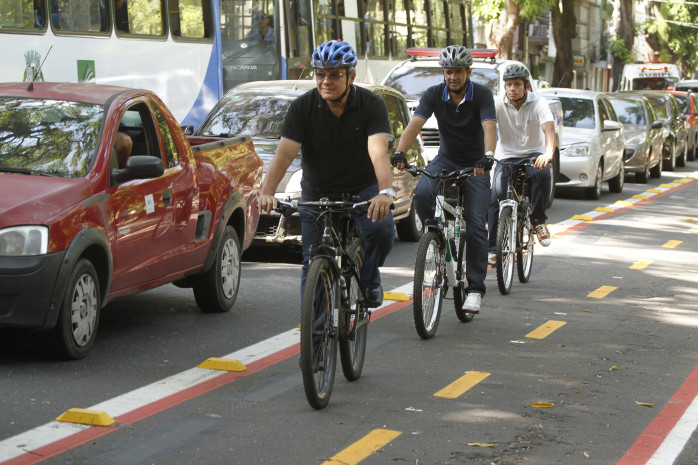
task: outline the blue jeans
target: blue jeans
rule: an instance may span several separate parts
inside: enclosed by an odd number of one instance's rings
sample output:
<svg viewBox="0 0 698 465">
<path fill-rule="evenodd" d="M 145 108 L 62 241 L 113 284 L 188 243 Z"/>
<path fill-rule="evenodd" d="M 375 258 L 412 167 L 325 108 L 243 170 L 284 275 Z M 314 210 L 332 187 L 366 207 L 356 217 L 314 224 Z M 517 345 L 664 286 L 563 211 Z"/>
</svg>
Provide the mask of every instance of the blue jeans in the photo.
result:
<svg viewBox="0 0 698 465">
<path fill-rule="evenodd" d="M 551 186 L 550 164 L 544 168 L 539 170 L 533 166 L 524 166 L 527 174 L 530 179 L 531 193 L 531 210 L 530 218 L 533 225 L 541 224 L 545 224 L 547 217 L 545 211 L 547 207 L 548 198 Z M 496 253 L 496 239 L 498 224 L 499 206 L 499 202 L 506 198 L 508 181 L 507 172 L 503 170 L 510 168 L 497 163 L 494 170 L 493 182 L 490 200 L 489 211 L 489 253 Z M 509 158 L 502 161 L 516 160 L 519 158 Z M 532 153 L 531 156 L 541 155 L 539 153 Z M 520 167 L 516 167 L 513 169 L 520 169 Z"/>
<path fill-rule="evenodd" d="M 360 272 L 361 282 L 370 287 L 378 287 L 381 282 L 380 274 L 378 267 L 382 266 L 393 246 L 395 229 L 392 215 L 389 211 L 388 216 L 379 222 L 374 222 L 365 215 L 354 215 L 354 220 L 364 236 L 364 260 Z M 321 225 L 316 222 L 316 215 L 308 208 L 301 207 L 299 211 L 301 220 L 302 248 L 303 259 L 301 281 L 301 298 L 303 293 L 304 286 L 309 266 L 309 254 L 311 246 L 320 242 L 322 234 Z M 361 200 L 369 200 L 378 194 L 378 185 L 374 184 L 362 190 L 357 193 Z"/>
<path fill-rule="evenodd" d="M 463 201 L 463 214 L 466 224 L 466 254 L 465 259 L 467 284 L 466 293 L 474 292 L 484 296 L 486 291 L 485 280 L 487 272 L 487 216 L 490 193 L 490 178 L 487 172 L 484 176 L 473 176 L 466 178 L 462 185 Z M 416 211 L 423 223 L 434 216 L 436 191 L 437 182 L 422 175 L 415 190 L 415 201 Z M 436 173 L 445 169 L 451 171 L 460 168 L 457 164 L 439 155 L 427 165 L 426 170 L 431 173 Z"/>
</svg>

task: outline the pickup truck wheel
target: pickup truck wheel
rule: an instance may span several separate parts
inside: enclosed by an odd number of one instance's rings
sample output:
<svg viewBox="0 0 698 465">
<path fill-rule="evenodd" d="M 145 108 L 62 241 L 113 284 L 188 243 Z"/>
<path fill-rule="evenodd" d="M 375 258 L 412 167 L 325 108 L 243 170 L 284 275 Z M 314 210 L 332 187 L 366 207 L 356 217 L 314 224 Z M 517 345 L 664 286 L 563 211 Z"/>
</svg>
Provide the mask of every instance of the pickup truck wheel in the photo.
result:
<svg viewBox="0 0 698 465">
<path fill-rule="evenodd" d="M 78 261 L 71 274 L 58 317 L 57 323 L 51 333 L 52 345 L 57 356 L 67 359 L 80 359 L 85 357 L 94 343 L 100 318 L 101 301 L 98 276 L 94 267 L 90 261 L 83 258 Z"/>
<path fill-rule="evenodd" d="M 414 242 L 419 241 L 422 235 L 423 231 L 422 223 L 417 214 L 415 204 L 413 199 L 408 216 L 400 220 L 396 225 L 396 230 L 401 241 L 410 242 Z"/>
<path fill-rule="evenodd" d="M 214 313 L 226 312 L 231 309 L 236 299 L 239 287 L 241 271 L 241 250 L 239 240 L 234 228 L 228 224 L 225 228 L 217 248 L 215 260 L 210 270 L 200 277 L 194 285 L 193 289 L 196 302 L 202 311 Z"/>
</svg>

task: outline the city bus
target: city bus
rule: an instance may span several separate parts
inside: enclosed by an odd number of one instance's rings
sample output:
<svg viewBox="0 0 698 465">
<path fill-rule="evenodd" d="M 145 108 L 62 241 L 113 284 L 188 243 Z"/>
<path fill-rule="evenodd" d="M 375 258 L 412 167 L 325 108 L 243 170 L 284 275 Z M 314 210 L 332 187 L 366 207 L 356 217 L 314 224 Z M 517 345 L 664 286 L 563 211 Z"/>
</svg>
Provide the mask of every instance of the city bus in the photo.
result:
<svg viewBox="0 0 698 465">
<path fill-rule="evenodd" d="M 0 69 L 0 82 L 41 80 L 45 81 L 97 83 L 149 89 L 157 93 L 172 111 L 180 124 L 196 126 L 226 91 L 241 83 L 256 80 L 298 79 L 311 77 L 310 56 L 317 44 L 330 39 L 342 39 L 356 48 L 360 60 L 357 68 L 358 80 L 377 83 L 397 61 L 404 59 L 407 47 L 443 47 L 449 44 L 473 45 L 469 0 L 423 2 L 418 0 L 0 0 L 0 47 L 4 61 Z"/>
</svg>

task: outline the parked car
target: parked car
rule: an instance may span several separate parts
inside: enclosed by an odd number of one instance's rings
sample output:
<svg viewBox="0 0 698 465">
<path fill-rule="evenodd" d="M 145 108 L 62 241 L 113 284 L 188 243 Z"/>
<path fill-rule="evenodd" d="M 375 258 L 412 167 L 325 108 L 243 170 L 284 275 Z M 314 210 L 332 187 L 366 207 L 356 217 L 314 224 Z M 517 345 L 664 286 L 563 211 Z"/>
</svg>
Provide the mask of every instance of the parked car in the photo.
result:
<svg viewBox="0 0 698 465">
<path fill-rule="evenodd" d="M 686 160 L 691 161 L 695 160 L 698 154 L 696 152 L 698 149 L 698 99 L 693 91 L 675 91 L 667 91 L 675 97 L 679 105 L 681 111 L 685 117 L 687 134 Z"/>
<path fill-rule="evenodd" d="M 563 120 L 564 130 L 562 136 L 560 156 L 560 171 L 558 179 L 558 187 L 583 189 L 587 198 L 598 199 L 602 193 L 602 182 L 608 181 L 610 192 L 622 192 L 624 184 L 624 163 L 623 154 L 625 146 L 623 125 L 619 121 L 607 96 L 603 93 L 577 89 L 557 88 L 538 89 L 541 95 L 557 99 L 561 102 L 564 114 Z"/>
<path fill-rule="evenodd" d="M 208 145 L 203 137 L 189 142 L 162 100 L 149 91 L 99 85 L 34 82 L 30 89 L 25 82 L 0 85 L 0 218 L 0 327 L 46 330 L 52 352 L 71 359 L 84 357 L 95 342 L 102 307 L 112 298 L 129 295 L 170 282 L 193 288 L 196 302 L 203 311 L 226 312 L 236 300 L 241 270 L 240 254 L 250 243 L 258 221 L 257 192 L 261 188 L 262 164 L 249 138 L 234 138 Z M 126 137 L 120 131 L 127 132 L 134 148 L 122 169 L 117 161 L 118 139 Z"/>
<path fill-rule="evenodd" d="M 677 166 L 681 167 L 685 165 L 688 150 L 687 137 L 686 118 L 681 111 L 679 104 L 675 97 L 668 92 L 664 91 L 633 91 L 636 93 L 646 96 L 652 105 L 658 119 L 662 120 L 664 124 L 664 131 L 665 143 L 663 151 L 663 170 L 673 171 Z"/>
<path fill-rule="evenodd" d="M 693 79 L 691 80 L 681 80 L 675 85 L 674 90 L 681 91 L 689 91 L 698 92 L 698 80 Z"/>
<path fill-rule="evenodd" d="M 608 93 L 608 98 L 619 120 L 624 125 L 625 147 L 624 156 L 626 173 L 634 173 L 635 181 L 641 183 L 647 183 L 650 176 L 657 178 L 661 176 L 662 170 L 662 150 L 664 139 L 662 132 L 663 122 L 657 119 L 653 109 L 646 97 L 629 93 Z"/>
<path fill-rule="evenodd" d="M 411 112 L 415 110 L 423 93 L 427 88 L 442 83 L 444 79 L 443 69 L 437 64 L 441 49 L 435 49 L 409 48 L 406 53 L 410 58 L 401 62 L 392 69 L 383 80 L 383 84 L 394 88 L 404 95 Z M 504 82 L 501 76 L 507 67 L 514 64 L 525 66 L 521 61 L 512 60 L 496 59 L 497 51 L 489 49 L 472 49 L 473 60 L 471 80 L 490 88 L 494 95 L 505 93 Z M 433 116 L 426 121 L 421 131 L 424 142 L 424 158 L 429 163 L 438 153 L 440 140 L 436 118 Z M 551 110 L 555 116 L 556 148 L 551 173 L 553 180 L 549 197 L 549 204 L 553 201 L 556 181 L 559 170 L 559 150 L 561 138 L 562 126 L 560 120 L 562 112 L 560 104 L 553 99 L 549 102 Z M 531 88 L 535 93 L 537 84 L 536 79 L 531 79 Z"/>
<path fill-rule="evenodd" d="M 281 126 L 288 108 L 293 100 L 316 86 L 314 79 L 297 81 L 259 81 L 242 84 L 229 91 L 210 112 L 196 131 L 197 136 L 217 136 L 231 134 L 243 134 L 252 137 L 256 149 L 264 161 L 266 171 L 270 165 L 280 138 Z M 413 206 L 413 193 L 418 180 L 406 172 L 393 169 L 393 187 L 396 193 L 395 207 L 393 213 L 399 238 L 405 241 L 418 241 L 422 233 L 422 226 Z M 300 221 L 297 215 L 287 220 L 276 212 L 262 215 L 254 238 L 255 245 L 290 244 L 300 245 L 301 241 Z M 411 117 L 403 96 L 393 89 L 385 86 L 354 83 L 370 90 L 382 98 L 388 110 L 393 140 L 398 140 Z M 289 167 L 285 176 L 277 189 L 276 198 L 300 198 L 300 181 L 302 177 L 300 151 L 297 158 Z M 423 167 L 425 163 L 421 154 L 421 143 L 415 140 L 407 154 L 409 163 Z"/>
</svg>

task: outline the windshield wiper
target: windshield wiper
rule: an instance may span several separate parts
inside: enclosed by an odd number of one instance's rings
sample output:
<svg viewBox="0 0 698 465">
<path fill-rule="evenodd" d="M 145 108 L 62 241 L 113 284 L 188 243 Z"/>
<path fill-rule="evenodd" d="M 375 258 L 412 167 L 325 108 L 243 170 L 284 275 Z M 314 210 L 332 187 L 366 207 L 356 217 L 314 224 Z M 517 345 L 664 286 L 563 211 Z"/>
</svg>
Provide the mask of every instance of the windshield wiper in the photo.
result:
<svg viewBox="0 0 698 465">
<path fill-rule="evenodd" d="M 22 168 L 2 167 L 0 165 L 0 172 L 14 173 L 21 174 L 37 175 L 51 177 L 63 177 L 59 174 L 50 172 Z"/>
</svg>

